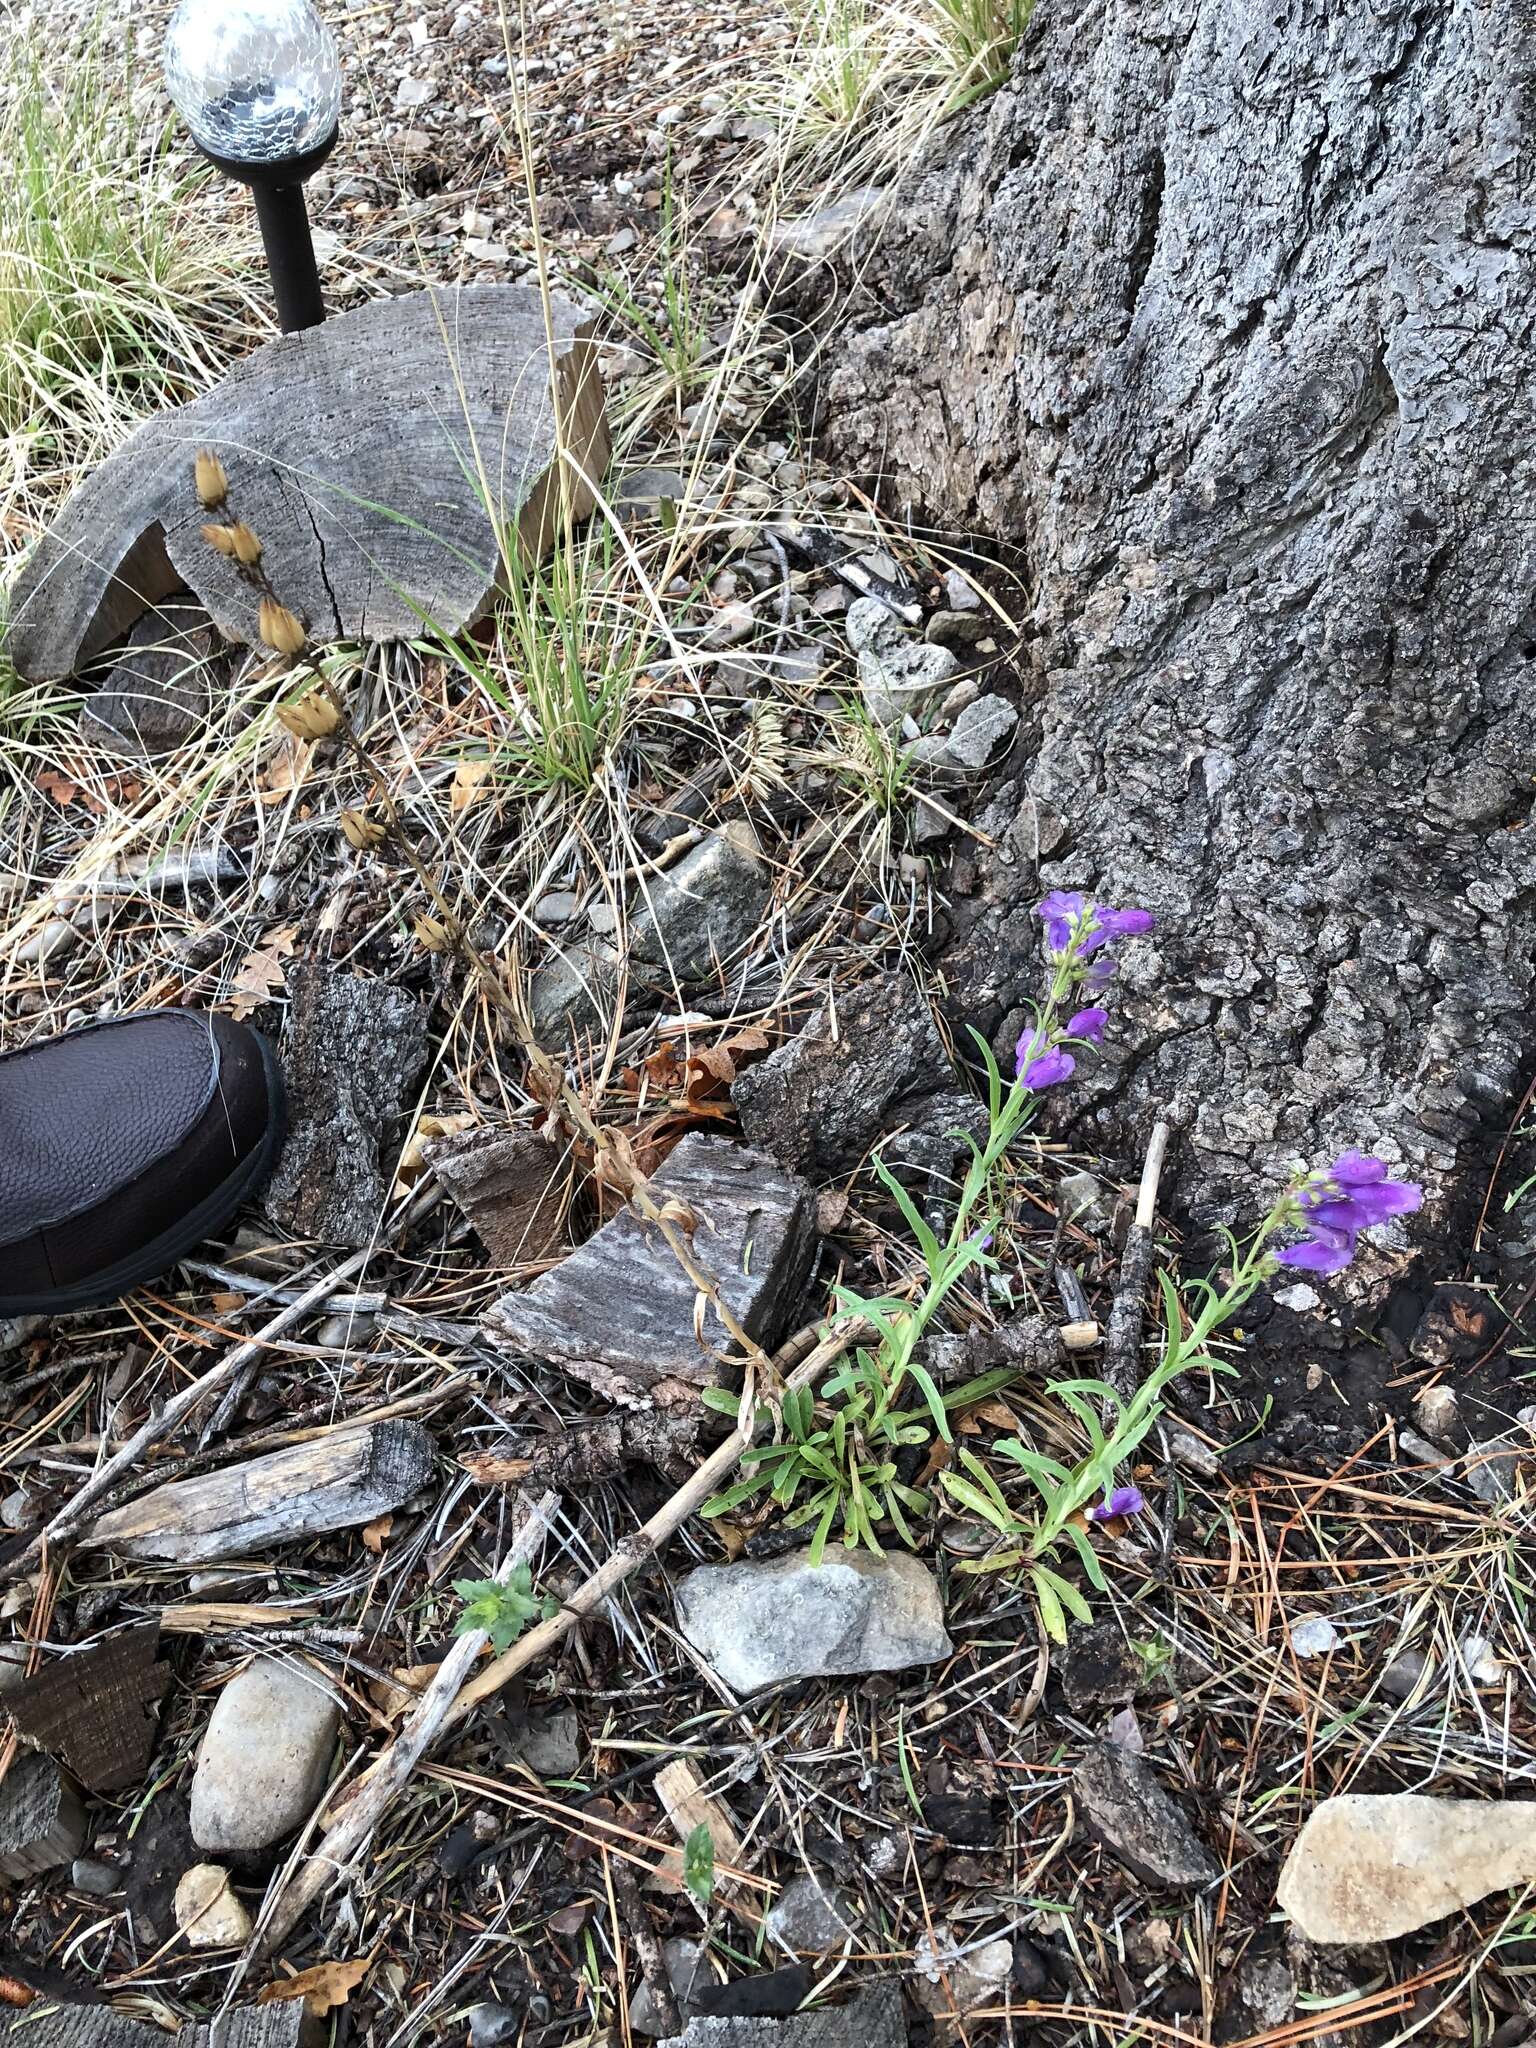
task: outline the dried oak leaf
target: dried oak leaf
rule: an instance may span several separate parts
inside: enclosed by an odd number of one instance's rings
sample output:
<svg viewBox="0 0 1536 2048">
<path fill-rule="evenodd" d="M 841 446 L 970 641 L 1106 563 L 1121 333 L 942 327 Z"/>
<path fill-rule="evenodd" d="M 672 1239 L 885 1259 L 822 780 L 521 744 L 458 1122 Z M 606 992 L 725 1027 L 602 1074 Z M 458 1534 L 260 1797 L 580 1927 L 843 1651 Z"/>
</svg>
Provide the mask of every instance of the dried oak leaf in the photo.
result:
<svg viewBox="0 0 1536 2048">
<path fill-rule="evenodd" d="M 276 928 L 269 934 L 265 944 L 249 953 L 233 977 L 228 1008 L 231 1015 L 243 1019 L 286 987 L 284 961 L 293 955 L 297 941 L 297 925 Z"/>
<path fill-rule="evenodd" d="M 331 2009 L 346 2005 L 352 1991 L 365 1979 L 372 1961 L 370 1956 L 350 1962 L 325 1962 L 268 1985 L 258 1993 L 257 2004 L 263 2004 L 303 1999 L 308 2015 L 322 2019 Z"/>
</svg>

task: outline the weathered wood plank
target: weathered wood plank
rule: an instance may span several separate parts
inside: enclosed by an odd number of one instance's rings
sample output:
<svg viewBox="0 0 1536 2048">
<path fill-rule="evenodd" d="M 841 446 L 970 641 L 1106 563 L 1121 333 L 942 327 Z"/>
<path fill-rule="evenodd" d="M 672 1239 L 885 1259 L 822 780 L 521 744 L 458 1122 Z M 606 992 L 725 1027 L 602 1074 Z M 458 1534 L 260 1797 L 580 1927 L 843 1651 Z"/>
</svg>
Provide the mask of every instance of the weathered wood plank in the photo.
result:
<svg viewBox="0 0 1536 2048">
<path fill-rule="evenodd" d="M 399 639 L 419 633 L 422 611 L 454 633 L 485 611 L 499 572 L 498 530 L 511 533 L 531 555 L 544 550 L 559 506 L 552 479 L 558 400 L 566 441 L 587 476 L 602 474 L 609 444 L 586 318 L 568 301 L 553 301 L 554 375 L 538 293 L 523 286 L 432 288 L 371 304 L 261 346 L 202 398 L 147 422 L 79 487 L 29 561 L 14 591 L 6 649 L 20 674 L 38 680 L 70 676 L 184 583 L 200 598 L 220 630 L 237 642 L 255 640 L 256 594 L 198 535 L 206 516 L 191 487 L 191 455 L 204 445 L 219 453 L 230 479 L 230 510 L 259 534 L 274 587 L 319 638 Z M 576 512 L 590 510 L 591 494 L 568 472 Z"/>
<path fill-rule="evenodd" d="M 175 2048 L 299 2048 L 304 2036 L 305 2009 L 301 2000 L 290 2000 L 259 2007 L 248 2007 L 231 2012 L 201 2025 L 183 2029 L 176 2039 Z"/>
<path fill-rule="evenodd" d="M 197 1478 L 170 1482 L 100 1518 L 85 1531 L 81 1540 L 111 1547 L 127 1555 L 199 1563 L 237 1555 L 259 1554 L 269 1547 L 360 1524 L 396 1508 L 430 1478 L 435 1450 L 433 1439 L 418 1422 L 396 1418 L 361 1429 L 339 1430 L 318 1439 Z"/>
<path fill-rule="evenodd" d="M 85 1817 L 74 1787 L 51 1757 L 32 1753 L 15 1760 L 0 1786 L 0 1874 L 17 1879 L 44 1873 L 78 1857 L 84 1837 Z"/>
<path fill-rule="evenodd" d="M 172 2038 L 159 2028 L 120 2016 L 105 2005 L 57 2004 L 45 1997 L 14 2011 L 0 2007 L 0 2041 L 13 2041 L 17 2048 L 172 2048 Z"/>
</svg>

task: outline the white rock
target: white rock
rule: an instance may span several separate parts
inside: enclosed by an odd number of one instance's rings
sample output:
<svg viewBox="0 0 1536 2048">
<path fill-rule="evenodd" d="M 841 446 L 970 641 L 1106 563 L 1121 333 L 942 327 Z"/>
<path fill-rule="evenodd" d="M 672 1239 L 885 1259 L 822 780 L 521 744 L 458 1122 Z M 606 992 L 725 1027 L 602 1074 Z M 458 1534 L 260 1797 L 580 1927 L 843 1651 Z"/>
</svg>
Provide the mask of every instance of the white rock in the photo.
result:
<svg viewBox="0 0 1536 2048">
<path fill-rule="evenodd" d="M 677 1610 L 683 1633 L 729 1687 L 744 1694 L 791 1678 L 893 1670 L 935 1661 L 952 1654 L 937 1584 L 923 1563 L 908 1553 L 892 1550 L 882 1559 L 862 1550 L 830 1552 L 814 1567 L 807 1548 L 772 1561 L 702 1567 L 689 1574 L 677 1587 Z"/>
<path fill-rule="evenodd" d="M 1298 1312 L 1305 1312 L 1322 1306 L 1322 1296 L 1306 1282 L 1296 1282 L 1274 1291 L 1274 1300 L 1278 1304 Z"/>
<path fill-rule="evenodd" d="M 1338 1632 L 1331 1621 L 1321 1616 L 1310 1616 L 1299 1619 L 1291 1625 L 1289 1632 L 1290 1647 L 1297 1658 L 1303 1660 L 1321 1657 L 1337 1647 L 1339 1640 Z"/>
<path fill-rule="evenodd" d="M 1458 1404 L 1454 1390 L 1445 1384 L 1426 1388 L 1416 1399 L 1419 1422 L 1426 1435 L 1440 1443 L 1447 1443 L 1453 1436 L 1458 1419 Z"/>
<path fill-rule="evenodd" d="M 215 1852 L 252 1851 L 277 1843 L 308 1818 L 324 1786 L 339 1724 L 339 1713 L 333 1697 L 311 1673 L 273 1658 L 259 1658 L 228 1683 L 216 1703 L 198 1755 L 190 1796 L 191 1833 L 199 1847 Z"/>
<path fill-rule="evenodd" d="M 439 88 L 434 80 L 405 76 L 400 79 L 395 96 L 395 107 L 398 112 L 423 107 L 437 98 Z"/>
<path fill-rule="evenodd" d="M 193 1865 L 181 1878 L 174 1897 L 175 1920 L 191 1949 L 209 1949 L 245 1945 L 253 1929 L 247 1908 L 233 1895 L 227 1870 L 212 1863 Z"/>
<path fill-rule="evenodd" d="M 849 606 L 845 628 L 849 644 L 858 657 L 859 682 L 870 716 L 885 729 L 899 726 L 906 714 L 918 715 L 943 693 L 957 674 L 958 658 L 949 650 L 912 637 L 881 601 L 871 598 L 860 598 Z"/>
<path fill-rule="evenodd" d="M 1536 1802 L 1456 1800 L 1401 1793 L 1380 1795 L 1347 1794 L 1325 1800 L 1310 1817 L 1290 1853 L 1278 1884 L 1277 1902 L 1306 1938 L 1319 1943 L 1366 1944 L 1410 1933 L 1497 1892 L 1536 1881 Z"/>
<path fill-rule="evenodd" d="M 971 1948 L 959 1943 L 945 1930 L 936 1935 L 923 1933 L 912 1956 L 916 1975 L 913 1988 L 921 2003 L 932 2013 L 965 2012 L 996 2002 L 1010 1978 L 1013 1961 L 1012 1943 L 1000 1938 Z"/>
<path fill-rule="evenodd" d="M 1488 1685 L 1500 1683 L 1504 1674 L 1504 1666 L 1495 1654 L 1492 1645 L 1487 1639 L 1474 1634 L 1464 1637 L 1458 1645 L 1458 1653 L 1467 1675 L 1474 1684 Z"/>
</svg>

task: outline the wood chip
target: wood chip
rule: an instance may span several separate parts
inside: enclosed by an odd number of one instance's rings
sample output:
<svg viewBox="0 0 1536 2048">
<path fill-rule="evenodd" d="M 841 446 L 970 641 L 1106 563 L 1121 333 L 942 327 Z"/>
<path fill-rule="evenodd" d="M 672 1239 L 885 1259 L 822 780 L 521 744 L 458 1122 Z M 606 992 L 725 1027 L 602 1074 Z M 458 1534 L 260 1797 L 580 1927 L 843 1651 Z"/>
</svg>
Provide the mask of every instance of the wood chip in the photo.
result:
<svg viewBox="0 0 1536 2048">
<path fill-rule="evenodd" d="M 652 1785 L 682 1843 L 701 1825 L 706 1826 L 713 1844 L 717 1891 L 726 1898 L 739 1889 L 739 1882 L 726 1873 L 744 1869 L 745 1852 L 734 1825 L 721 1804 L 706 1792 L 696 1772 L 686 1759 L 676 1759 L 657 1773 Z M 656 1880 L 681 1890 L 683 1883 L 683 1857 L 680 1851 L 667 1855 Z"/>
<path fill-rule="evenodd" d="M 82 1785 L 99 1794 L 139 1783 L 149 1762 L 157 1727 L 150 1708 L 162 1697 L 172 1678 L 168 1665 L 157 1660 L 158 1624 L 151 1622 L 114 1637 L 78 1655 L 54 1658 L 5 1700 L 22 1738 L 61 1762 Z"/>
<path fill-rule="evenodd" d="M 52 1757 L 33 1754 L 14 1760 L 0 1787 L 0 1873 L 17 1880 L 51 1871 L 79 1856 L 84 1839 L 85 1816 L 75 1789 Z"/>
</svg>

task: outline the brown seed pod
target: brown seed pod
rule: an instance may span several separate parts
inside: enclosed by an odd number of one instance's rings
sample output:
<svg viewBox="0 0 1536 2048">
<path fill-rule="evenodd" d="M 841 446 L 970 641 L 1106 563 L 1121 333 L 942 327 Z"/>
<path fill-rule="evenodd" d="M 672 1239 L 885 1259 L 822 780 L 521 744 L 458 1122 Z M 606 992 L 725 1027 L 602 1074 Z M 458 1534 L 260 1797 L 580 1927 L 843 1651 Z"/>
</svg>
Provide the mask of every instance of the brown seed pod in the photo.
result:
<svg viewBox="0 0 1536 2048">
<path fill-rule="evenodd" d="M 236 551 L 233 535 L 236 529 L 226 525 L 210 522 L 202 525 L 200 529 L 201 538 L 218 553 L 228 558 L 234 558 Z"/>
<path fill-rule="evenodd" d="M 204 507 L 214 509 L 224 504 L 228 491 L 228 479 L 223 464 L 211 450 L 203 449 L 197 452 L 194 463 L 194 478 L 197 495 Z"/>
<path fill-rule="evenodd" d="M 278 720 L 290 734 L 301 740 L 314 741 L 334 733 L 340 724 L 340 714 L 327 695 L 319 689 L 313 689 L 296 702 L 277 707 Z"/>
<path fill-rule="evenodd" d="M 258 632 L 263 643 L 281 655 L 292 657 L 302 652 L 306 643 L 305 629 L 296 615 L 273 599 L 262 598 L 258 613 Z"/>
<path fill-rule="evenodd" d="M 354 810 L 342 810 L 339 821 L 344 838 L 354 850 L 362 852 L 380 844 L 386 836 L 386 826 L 362 812 Z"/>
<path fill-rule="evenodd" d="M 245 566 L 253 566 L 261 560 L 263 551 L 261 542 L 253 529 L 243 521 L 237 521 L 227 529 L 231 542 L 230 551 L 236 560 Z"/>
<path fill-rule="evenodd" d="M 456 931 L 452 925 L 428 914 L 420 913 L 413 918 L 412 927 L 413 934 L 424 949 L 430 953 L 445 953 L 451 950 L 456 942 Z"/>
</svg>

